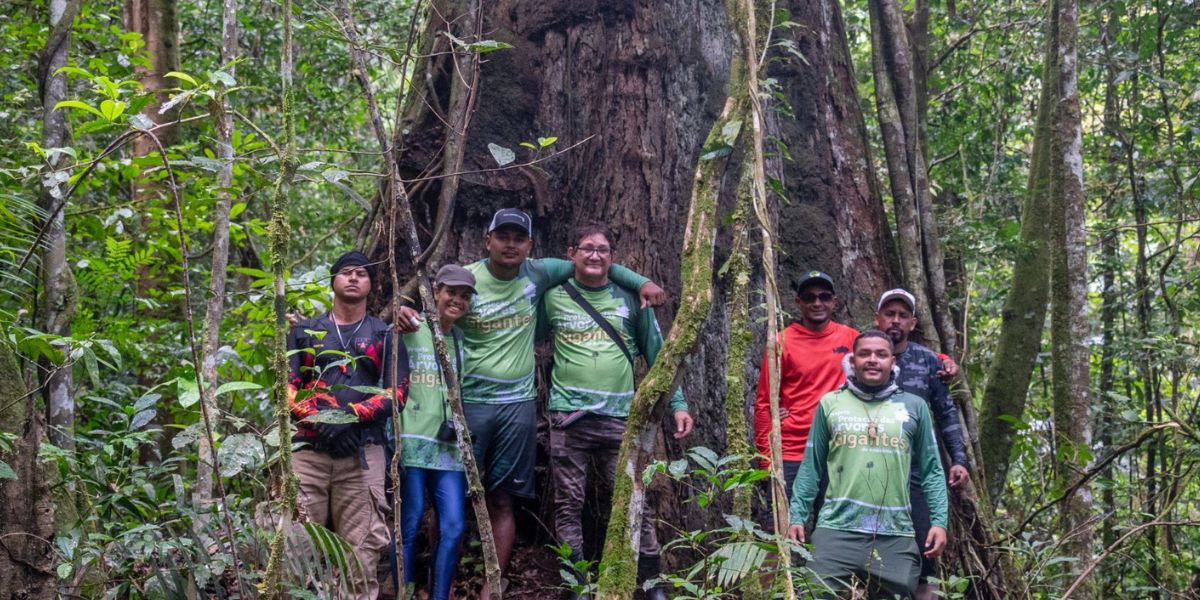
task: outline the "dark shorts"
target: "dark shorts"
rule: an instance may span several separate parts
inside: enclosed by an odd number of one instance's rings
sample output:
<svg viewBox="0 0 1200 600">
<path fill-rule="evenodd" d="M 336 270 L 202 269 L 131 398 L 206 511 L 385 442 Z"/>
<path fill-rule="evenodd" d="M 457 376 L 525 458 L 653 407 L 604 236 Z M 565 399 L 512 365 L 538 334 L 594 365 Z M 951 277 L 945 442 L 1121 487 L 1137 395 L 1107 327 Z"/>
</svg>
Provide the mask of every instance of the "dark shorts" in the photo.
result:
<svg viewBox="0 0 1200 600">
<path fill-rule="evenodd" d="M 473 450 L 485 490 L 490 492 L 498 489 L 522 498 L 531 498 L 535 497 L 534 472 L 537 448 L 536 429 L 536 400 L 500 404 L 466 403 L 464 409 L 468 428 L 473 440 Z"/>
<path fill-rule="evenodd" d="M 919 554 L 914 538 L 905 536 L 890 536 L 834 530 L 818 527 L 812 533 L 813 557 L 808 566 L 815 575 L 807 583 L 810 591 L 818 598 L 833 598 L 848 588 L 855 579 L 866 583 L 868 597 L 889 598 L 914 598 L 916 590 L 919 568 Z"/>
</svg>

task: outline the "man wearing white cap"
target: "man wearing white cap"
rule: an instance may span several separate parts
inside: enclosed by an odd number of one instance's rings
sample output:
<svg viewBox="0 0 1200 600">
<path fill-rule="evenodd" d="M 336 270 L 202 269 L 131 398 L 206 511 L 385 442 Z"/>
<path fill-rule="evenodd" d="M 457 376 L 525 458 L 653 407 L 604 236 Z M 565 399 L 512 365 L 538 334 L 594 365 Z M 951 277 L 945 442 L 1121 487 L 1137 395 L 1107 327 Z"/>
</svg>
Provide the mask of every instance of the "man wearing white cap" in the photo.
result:
<svg viewBox="0 0 1200 600">
<path fill-rule="evenodd" d="M 899 371 L 896 381 L 902 389 L 925 400 L 935 418 L 940 439 L 952 462 L 948 475 L 948 482 L 951 488 L 959 488 L 969 479 L 969 459 L 967 455 L 958 411 L 947 388 L 937 374 L 943 367 L 943 358 L 926 347 L 908 338 L 918 322 L 915 313 L 915 298 L 905 290 L 897 288 L 884 292 L 880 297 L 875 315 L 876 326 L 888 334 L 894 344 L 895 364 Z M 923 540 L 930 526 L 929 510 L 915 473 L 910 478 L 910 496 L 912 504 L 912 514 L 918 540 Z M 936 598 L 937 585 L 928 583 L 928 577 L 935 572 L 936 560 L 923 552 L 920 581 L 917 594 L 919 600 Z"/>
</svg>

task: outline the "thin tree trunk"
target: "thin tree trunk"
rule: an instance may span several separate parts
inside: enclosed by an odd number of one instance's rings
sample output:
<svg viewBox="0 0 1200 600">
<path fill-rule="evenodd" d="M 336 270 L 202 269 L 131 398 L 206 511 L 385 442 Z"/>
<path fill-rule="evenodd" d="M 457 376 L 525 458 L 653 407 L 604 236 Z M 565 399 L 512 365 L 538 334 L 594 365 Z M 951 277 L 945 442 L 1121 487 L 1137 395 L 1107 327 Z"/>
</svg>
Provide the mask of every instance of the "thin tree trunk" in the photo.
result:
<svg viewBox="0 0 1200 600">
<path fill-rule="evenodd" d="M 1051 321 L 1054 425 L 1060 459 L 1056 474 L 1060 486 L 1070 486 L 1089 466 L 1091 461 L 1081 458 L 1082 453 L 1091 451 L 1090 382 L 1090 360 L 1088 344 L 1087 259 L 1082 153 L 1082 130 L 1077 83 L 1077 0 L 1055 0 L 1051 6 L 1051 16 L 1058 22 L 1055 51 L 1058 75 L 1056 82 L 1057 102 L 1051 157 L 1052 242 L 1054 249 L 1052 261 Z M 1093 503 L 1089 484 L 1077 487 L 1060 506 L 1066 548 L 1077 560 L 1071 563 L 1071 572 L 1076 580 L 1090 570 L 1093 559 L 1091 509 Z M 1084 580 L 1080 589 L 1083 597 L 1095 596 L 1088 578 Z"/>
<path fill-rule="evenodd" d="M 732 219 L 732 240 L 729 259 L 725 267 L 729 287 L 728 304 L 728 356 L 725 375 L 725 408 L 727 428 L 726 451 L 727 455 L 741 455 L 748 459 L 756 455 L 756 451 L 751 443 L 751 434 L 746 413 L 745 391 L 747 384 L 746 369 L 753 333 L 749 326 L 749 290 L 752 273 L 751 269 L 749 235 L 752 206 L 751 173 L 743 168 L 742 179 L 738 187 L 737 199 Z M 734 491 L 733 515 L 749 521 L 752 517 L 753 488 L 744 486 Z"/>
<path fill-rule="evenodd" d="M 134 68 L 145 91 L 154 94 L 154 99 L 143 108 L 141 114 L 157 125 L 175 119 L 173 110 L 160 115 L 160 107 L 168 99 L 166 90 L 174 86 L 165 77 L 166 73 L 179 70 L 179 41 L 178 0 L 125 0 L 124 13 L 126 31 L 140 33 L 144 42 L 144 51 L 149 54 L 150 66 L 139 65 Z M 146 156 L 156 151 L 154 143 L 145 136 L 137 136 L 132 144 L 134 156 Z M 175 128 L 169 128 L 156 133 L 164 145 L 169 145 Z M 134 194 L 138 197 L 153 188 L 139 187 L 135 183 Z"/>
<path fill-rule="evenodd" d="M 1120 212 L 1119 194 L 1120 174 L 1123 159 L 1120 147 L 1114 147 L 1108 158 L 1105 224 L 1113 229 L 1105 231 L 1101 240 L 1102 287 L 1101 292 L 1101 347 L 1097 428 L 1099 447 L 1106 451 L 1113 446 L 1117 409 L 1112 397 L 1115 390 L 1116 332 L 1116 317 L 1118 306 L 1116 271 L 1119 265 L 1120 230 L 1115 228 Z M 1120 28 L 1120 13 L 1111 7 L 1107 13 L 1101 37 L 1106 62 L 1104 107 L 1103 111 L 1104 129 L 1110 140 L 1122 143 L 1117 77 L 1119 72 L 1112 50 Z M 1101 523 L 1101 539 L 1104 547 L 1111 546 L 1117 538 L 1112 518 L 1105 518 Z M 1115 507 L 1114 486 L 1104 486 L 1101 502 L 1101 513 L 1114 515 Z M 1101 478 L 1112 481 L 1113 475 L 1111 464 L 1104 469 Z"/>
<path fill-rule="evenodd" d="M 290 188 L 298 166 L 295 151 L 295 124 L 293 116 L 293 63 L 292 0 L 283 0 L 282 9 L 283 18 L 280 75 L 281 114 L 284 134 L 282 143 L 279 147 L 279 172 L 275 182 L 271 206 L 271 217 L 268 230 L 274 293 L 274 335 L 271 364 L 275 379 L 272 393 L 280 454 L 280 509 L 279 520 L 270 549 L 267 566 L 262 578 L 261 591 L 264 600 L 272 600 L 283 596 L 282 577 L 285 561 L 284 554 L 285 540 L 296 517 L 299 503 L 299 481 L 293 469 L 291 442 L 291 420 L 287 389 L 289 377 L 286 342 L 288 330 L 285 276 L 290 234 L 288 220 Z"/>
<path fill-rule="evenodd" d="M 72 272 L 66 258 L 66 236 L 63 210 L 53 210 L 66 190 L 56 186 L 39 195 L 39 205 L 50 214 L 51 221 L 40 255 L 40 277 L 42 288 L 39 306 L 38 325 L 44 332 L 66 338 L 71 337 L 71 324 L 77 303 L 77 290 Z M 72 141 L 66 118 L 66 111 L 54 109 L 66 96 L 66 75 L 55 72 L 67 64 L 72 23 L 79 10 L 80 1 L 52 0 L 50 4 L 50 36 L 40 59 L 39 70 L 43 112 L 42 147 L 46 149 L 67 147 Z M 69 360 L 64 367 L 42 360 L 39 366 L 40 381 L 48 412 L 48 436 L 51 443 L 70 452 L 75 449 L 74 430 L 75 408 L 72 393 L 72 377 Z M 48 168 L 55 171 L 68 169 L 64 153 L 49 156 Z"/>
<path fill-rule="evenodd" d="M 777 587 L 782 587 L 783 597 L 788 600 L 795 597 L 791 566 L 791 552 L 788 544 L 789 514 L 783 466 L 780 393 L 780 372 L 781 350 L 778 346 L 778 334 L 780 327 L 778 312 L 780 296 L 777 283 L 775 248 L 777 243 L 776 228 L 770 217 L 766 185 L 764 146 L 765 117 L 758 75 L 760 69 L 758 36 L 759 32 L 755 4 L 752 0 L 742 0 L 739 4 L 732 0 L 726 3 L 726 10 L 737 37 L 741 42 L 741 66 L 745 71 L 745 89 L 740 91 L 730 85 L 734 93 L 745 95 L 749 110 L 747 115 L 752 125 L 751 134 L 752 163 L 742 168 L 751 170 L 751 196 L 762 239 L 764 271 L 764 298 L 767 316 L 766 356 L 769 363 L 763 367 L 769 369 L 769 407 L 771 422 L 769 441 L 771 460 L 773 521 L 777 545 L 782 549 L 777 555 L 779 579 Z M 737 74 L 738 62 L 736 50 L 730 72 Z M 731 76 L 731 83 L 737 79 Z"/>
<path fill-rule="evenodd" d="M 217 158 L 220 163 L 217 174 L 216 200 L 212 214 L 213 230 L 211 275 L 203 329 L 201 378 L 205 392 L 201 401 L 207 404 L 209 414 L 214 416 L 213 429 L 218 429 L 220 424 L 216 396 L 218 378 L 217 365 L 221 322 L 224 310 L 229 252 L 229 234 L 234 154 L 232 144 L 232 137 L 234 126 L 230 103 L 224 84 L 217 82 L 217 90 L 221 92 L 220 99 L 211 103 L 216 125 Z M 223 0 L 221 52 L 221 67 L 232 76 L 236 75 L 234 61 L 238 55 L 237 0 Z M 212 499 L 213 474 L 217 466 L 207 463 L 210 453 L 208 436 L 202 436 L 200 440 L 195 491 L 197 499 L 203 502 Z"/>
<path fill-rule="evenodd" d="M 994 504 L 998 502 L 1010 466 L 1010 454 L 1018 424 L 1024 417 L 1024 410 L 1035 361 L 1041 348 L 1049 291 L 1049 257 L 1050 215 L 1048 194 L 1050 174 L 1049 161 L 1052 118 L 1057 100 L 1057 19 L 1048 18 L 1048 31 L 1041 92 L 1038 106 L 1025 200 L 1022 207 L 1018 249 L 1011 280 L 1001 314 L 1001 326 L 982 401 L 982 413 L 979 424 L 981 459 L 988 461 L 984 466 L 988 496 Z"/>
</svg>

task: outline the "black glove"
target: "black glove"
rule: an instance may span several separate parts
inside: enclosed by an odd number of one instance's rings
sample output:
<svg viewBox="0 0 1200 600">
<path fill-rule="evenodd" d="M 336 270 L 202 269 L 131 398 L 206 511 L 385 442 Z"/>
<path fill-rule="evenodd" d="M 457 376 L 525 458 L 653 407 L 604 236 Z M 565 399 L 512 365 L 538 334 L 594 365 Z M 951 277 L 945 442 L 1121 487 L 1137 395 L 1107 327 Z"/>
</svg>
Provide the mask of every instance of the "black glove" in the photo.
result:
<svg viewBox="0 0 1200 600">
<path fill-rule="evenodd" d="M 321 448 L 335 458 L 350 456 L 358 452 L 361 446 L 361 433 L 354 423 L 318 423 L 314 425 L 318 435 Z"/>
</svg>

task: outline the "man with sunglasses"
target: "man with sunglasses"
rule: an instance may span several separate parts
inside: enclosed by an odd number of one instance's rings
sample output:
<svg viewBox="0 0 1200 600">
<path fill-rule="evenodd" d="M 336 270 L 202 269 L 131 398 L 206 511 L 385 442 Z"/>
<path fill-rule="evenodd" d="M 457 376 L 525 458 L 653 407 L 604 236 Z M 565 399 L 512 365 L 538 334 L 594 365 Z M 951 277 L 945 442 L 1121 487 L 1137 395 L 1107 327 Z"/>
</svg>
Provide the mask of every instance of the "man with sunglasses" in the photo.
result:
<svg viewBox="0 0 1200 600">
<path fill-rule="evenodd" d="M 854 328 L 833 321 L 832 316 L 838 305 L 831 276 L 814 269 L 805 273 L 795 284 L 796 299 L 801 319 L 790 324 L 779 336 L 781 351 L 779 379 L 783 469 L 787 495 L 791 498 L 793 483 L 803 458 L 810 428 L 817 405 L 825 394 L 841 386 L 846 381 L 841 360 L 850 352 L 858 333 Z M 768 357 L 764 354 L 755 406 L 755 440 L 759 453 L 770 458 L 769 439 L 771 424 L 769 404 L 770 382 Z"/>
</svg>

